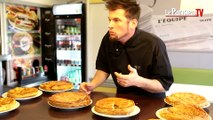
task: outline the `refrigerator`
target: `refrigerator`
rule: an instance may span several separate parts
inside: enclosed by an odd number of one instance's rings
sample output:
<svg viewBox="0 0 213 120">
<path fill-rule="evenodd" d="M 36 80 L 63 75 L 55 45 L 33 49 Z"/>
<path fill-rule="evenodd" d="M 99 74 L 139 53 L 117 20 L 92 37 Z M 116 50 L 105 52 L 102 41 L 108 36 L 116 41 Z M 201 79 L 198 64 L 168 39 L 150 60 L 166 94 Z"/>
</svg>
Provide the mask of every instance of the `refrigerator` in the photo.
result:
<svg viewBox="0 0 213 120">
<path fill-rule="evenodd" d="M 74 88 L 78 90 L 80 83 L 86 80 L 86 68 L 85 70 L 86 64 L 86 22 L 85 3 L 71 3 L 69 4 L 65 4 L 55 5 L 51 8 L 47 9 L 42 9 L 42 26 L 43 30 L 42 35 L 43 44 L 42 57 L 44 66 L 47 66 L 48 70 L 47 75 L 49 79 L 56 80 L 64 80 L 72 82 L 74 84 Z"/>
<path fill-rule="evenodd" d="M 40 8 L 38 7 L 25 5 L 4 3 L 5 2 L 1 3 L 0 2 L 1 16 L 1 54 L 4 55 L 11 55 L 11 60 L 7 61 L 5 69 L 6 69 L 6 79 L 7 79 L 6 83 L 8 86 L 12 86 L 17 84 L 18 80 L 25 80 L 25 78 L 35 77 L 30 73 L 32 66 L 33 68 L 33 62 L 36 60 L 39 64 L 37 65 L 42 65 L 41 54 L 41 41 L 40 20 Z M 18 68 L 22 68 L 21 69 L 22 72 L 18 75 Z M 17 77 L 20 76 L 20 79 Z"/>
</svg>

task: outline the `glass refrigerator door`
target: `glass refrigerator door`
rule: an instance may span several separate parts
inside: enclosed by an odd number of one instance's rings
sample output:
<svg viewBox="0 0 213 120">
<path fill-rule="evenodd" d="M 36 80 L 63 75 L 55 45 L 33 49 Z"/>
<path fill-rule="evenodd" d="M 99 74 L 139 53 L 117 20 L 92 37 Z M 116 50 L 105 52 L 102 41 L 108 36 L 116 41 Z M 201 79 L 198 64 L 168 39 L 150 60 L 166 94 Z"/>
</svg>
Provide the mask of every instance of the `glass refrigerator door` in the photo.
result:
<svg viewBox="0 0 213 120">
<path fill-rule="evenodd" d="M 76 89 L 80 86 L 79 85 L 82 81 L 82 74 L 81 69 L 82 71 L 81 62 L 82 61 L 81 54 L 81 19 L 79 18 L 72 18 L 68 19 L 56 19 L 56 33 L 57 54 L 56 58 L 57 60 L 57 79 L 60 80 L 67 80 L 73 83 Z"/>
</svg>

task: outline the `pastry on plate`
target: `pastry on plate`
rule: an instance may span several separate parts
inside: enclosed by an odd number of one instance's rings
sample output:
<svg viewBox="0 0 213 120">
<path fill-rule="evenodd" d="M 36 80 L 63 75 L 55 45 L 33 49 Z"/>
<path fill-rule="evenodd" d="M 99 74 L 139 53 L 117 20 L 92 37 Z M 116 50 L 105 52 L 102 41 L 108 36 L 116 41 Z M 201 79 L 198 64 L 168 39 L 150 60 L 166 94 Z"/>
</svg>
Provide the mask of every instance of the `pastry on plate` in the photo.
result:
<svg viewBox="0 0 213 120">
<path fill-rule="evenodd" d="M 73 88 L 73 84 L 71 82 L 65 81 L 50 81 L 40 84 L 40 86 L 39 86 L 42 90 L 51 91 L 58 91 L 69 90 Z"/>
<path fill-rule="evenodd" d="M 21 87 L 17 87 L 15 88 L 14 88 L 8 91 L 7 93 L 7 97 L 16 98 L 23 98 L 32 97 L 37 95 L 39 91 L 37 88 L 31 88 Z"/>
<path fill-rule="evenodd" d="M 205 97 L 194 93 L 188 92 L 177 92 L 175 93 L 174 93 L 166 97 L 164 100 L 166 103 L 173 106 L 179 104 L 189 104 L 196 105 L 203 108 L 204 107 L 208 106 L 209 104 L 209 103 Z"/>
<path fill-rule="evenodd" d="M 163 108 L 159 110 L 156 112 L 156 116 L 159 116 L 157 117 L 163 120 L 211 120 L 211 118 L 205 110 L 197 106 L 188 104 L 178 104 L 180 105 L 176 105 L 171 107 Z"/>
<path fill-rule="evenodd" d="M 135 105 L 134 101 L 129 99 L 123 98 L 114 97 L 110 97 L 108 98 L 104 98 L 97 101 L 94 108 L 96 112 L 109 115 L 127 115 L 134 111 Z"/>
<path fill-rule="evenodd" d="M 13 109 L 16 105 L 16 103 L 15 99 L 11 98 L 0 98 L 0 112 L 2 112 Z"/>
<path fill-rule="evenodd" d="M 62 108 L 76 108 L 83 107 L 87 106 L 91 104 L 91 100 L 88 94 L 82 92 L 76 91 L 74 92 L 63 92 L 54 94 L 48 98 L 48 100 L 49 104 L 55 107 Z"/>
</svg>

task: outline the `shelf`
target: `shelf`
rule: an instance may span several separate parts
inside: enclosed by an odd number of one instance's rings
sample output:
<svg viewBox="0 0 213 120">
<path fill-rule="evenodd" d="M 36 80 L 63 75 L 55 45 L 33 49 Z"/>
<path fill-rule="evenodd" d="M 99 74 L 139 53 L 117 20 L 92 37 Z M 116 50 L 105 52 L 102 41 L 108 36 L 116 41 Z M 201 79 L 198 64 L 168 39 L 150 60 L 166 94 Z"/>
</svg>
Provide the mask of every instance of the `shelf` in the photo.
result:
<svg viewBox="0 0 213 120">
<path fill-rule="evenodd" d="M 25 78 L 22 80 L 20 82 L 19 86 L 23 86 L 30 87 L 37 86 L 46 81 L 48 81 L 48 80 L 47 76 L 41 76 L 39 77 L 29 77 Z"/>
</svg>

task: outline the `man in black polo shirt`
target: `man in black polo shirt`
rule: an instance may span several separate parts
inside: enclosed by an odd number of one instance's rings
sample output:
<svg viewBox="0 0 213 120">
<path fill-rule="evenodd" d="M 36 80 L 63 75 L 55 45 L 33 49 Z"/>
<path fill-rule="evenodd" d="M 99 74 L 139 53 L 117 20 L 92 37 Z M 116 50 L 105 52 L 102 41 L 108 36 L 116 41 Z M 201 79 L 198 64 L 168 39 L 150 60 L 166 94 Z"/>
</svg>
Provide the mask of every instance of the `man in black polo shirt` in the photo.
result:
<svg viewBox="0 0 213 120">
<path fill-rule="evenodd" d="M 103 37 L 97 58 L 96 65 L 97 70 L 95 76 L 91 82 L 83 82 L 80 86 L 80 90 L 85 92 L 89 94 L 94 89 L 104 82 L 109 76 L 111 74 L 113 78 L 115 84 L 117 88 L 117 92 L 120 93 L 134 94 L 146 96 L 159 97 L 165 97 L 165 91 L 169 89 L 169 88 L 173 82 L 173 77 L 170 62 L 167 53 L 165 45 L 161 39 L 154 35 L 143 31 L 139 29 L 137 29 L 138 21 L 140 14 L 140 8 L 135 0 L 105 0 L 106 7 L 109 11 L 108 20 L 109 18 L 109 29 L 105 36 Z"/>
</svg>

